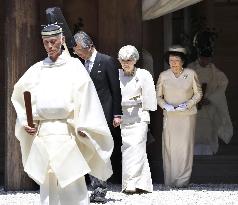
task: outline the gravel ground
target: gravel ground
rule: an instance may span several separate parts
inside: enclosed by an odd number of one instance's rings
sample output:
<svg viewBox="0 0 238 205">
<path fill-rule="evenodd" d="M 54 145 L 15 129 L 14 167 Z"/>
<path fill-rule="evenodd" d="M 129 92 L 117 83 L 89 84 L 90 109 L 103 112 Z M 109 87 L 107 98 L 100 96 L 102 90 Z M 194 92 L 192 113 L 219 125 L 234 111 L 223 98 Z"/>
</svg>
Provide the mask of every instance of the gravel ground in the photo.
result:
<svg viewBox="0 0 238 205">
<path fill-rule="evenodd" d="M 105 205 L 238 205 L 238 184 L 231 184 L 227 185 L 223 184 L 212 184 L 200 185 L 192 184 L 187 188 L 182 188 L 178 189 L 174 188 L 168 188 L 162 185 L 158 184 L 154 184 L 154 192 L 147 194 L 142 194 L 126 195 L 120 192 L 121 190 L 121 185 L 113 185 L 109 184 L 109 190 L 106 197 L 109 201 Z M 39 192 L 5 192 L 2 188 L 0 191 L 0 205 L 39 205 Z"/>
</svg>

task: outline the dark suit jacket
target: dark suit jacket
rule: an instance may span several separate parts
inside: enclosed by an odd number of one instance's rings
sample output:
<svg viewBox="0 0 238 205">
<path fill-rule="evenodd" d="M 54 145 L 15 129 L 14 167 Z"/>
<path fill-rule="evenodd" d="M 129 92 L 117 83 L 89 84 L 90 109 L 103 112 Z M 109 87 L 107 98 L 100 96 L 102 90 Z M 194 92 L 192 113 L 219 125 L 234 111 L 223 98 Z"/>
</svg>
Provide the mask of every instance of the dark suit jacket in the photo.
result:
<svg viewBox="0 0 238 205">
<path fill-rule="evenodd" d="M 112 123 L 114 115 L 122 115 L 121 102 L 121 94 L 119 76 L 119 63 L 116 61 L 111 57 L 107 55 L 97 52 L 97 53 L 92 69 L 90 73 L 90 76 L 92 79 L 96 88 L 100 101 L 102 105 L 107 122 L 111 130 L 112 126 Z"/>
</svg>

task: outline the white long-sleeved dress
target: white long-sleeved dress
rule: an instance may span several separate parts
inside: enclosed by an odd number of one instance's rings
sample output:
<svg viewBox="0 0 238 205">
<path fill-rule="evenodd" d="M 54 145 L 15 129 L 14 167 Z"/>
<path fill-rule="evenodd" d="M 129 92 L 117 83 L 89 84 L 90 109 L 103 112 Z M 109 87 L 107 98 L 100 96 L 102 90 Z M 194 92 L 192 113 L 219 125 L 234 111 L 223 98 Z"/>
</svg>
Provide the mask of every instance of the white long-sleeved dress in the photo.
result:
<svg viewBox="0 0 238 205">
<path fill-rule="evenodd" d="M 149 110 L 153 111 L 157 109 L 157 105 L 154 82 L 152 77 L 150 73 L 144 69 L 136 68 L 133 76 L 125 76 L 123 70 L 119 71 L 120 84 L 122 96 L 122 110 L 123 112 L 121 128 L 122 141 L 122 145 L 121 149 L 122 153 L 122 190 L 130 191 L 134 191 L 138 189 L 144 190 L 150 192 L 154 189 L 153 188 L 150 169 L 147 157 L 146 149 L 146 145 L 148 125 L 150 121 Z"/>
</svg>

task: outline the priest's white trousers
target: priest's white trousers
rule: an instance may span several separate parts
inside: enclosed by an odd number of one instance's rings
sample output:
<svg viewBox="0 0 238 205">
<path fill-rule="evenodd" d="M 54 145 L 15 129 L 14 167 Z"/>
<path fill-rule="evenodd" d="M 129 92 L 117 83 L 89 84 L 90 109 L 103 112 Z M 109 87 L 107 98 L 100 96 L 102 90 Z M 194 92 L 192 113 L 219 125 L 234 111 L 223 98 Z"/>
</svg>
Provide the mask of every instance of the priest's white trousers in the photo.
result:
<svg viewBox="0 0 238 205">
<path fill-rule="evenodd" d="M 46 175 L 44 183 L 40 185 L 40 197 L 41 205 L 89 205 L 89 200 L 87 188 L 84 176 L 74 181 L 70 184 L 63 188 L 59 184 L 55 175 L 51 170 Z M 48 153 L 50 157 L 53 156 L 56 151 L 65 143 L 71 138 L 71 136 L 63 135 L 50 135 L 52 131 L 52 126 L 45 128 L 45 124 L 41 124 L 41 135 L 43 132 L 43 136 L 41 138 L 46 147 Z M 67 125 L 64 131 L 64 126 L 59 126 L 54 129 L 54 132 L 64 133 L 68 134 Z M 44 135 L 45 133 L 50 134 L 48 135 Z M 73 159 L 68 158 L 72 161 Z"/>
<path fill-rule="evenodd" d="M 89 205 L 89 201 L 87 189 L 84 177 L 82 177 L 79 179 L 70 184 L 64 188 L 61 188 L 59 184 L 57 183 L 57 179 L 53 173 L 49 173 L 46 178 L 44 184 L 40 186 L 40 197 L 41 205 Z"/>
</svg>

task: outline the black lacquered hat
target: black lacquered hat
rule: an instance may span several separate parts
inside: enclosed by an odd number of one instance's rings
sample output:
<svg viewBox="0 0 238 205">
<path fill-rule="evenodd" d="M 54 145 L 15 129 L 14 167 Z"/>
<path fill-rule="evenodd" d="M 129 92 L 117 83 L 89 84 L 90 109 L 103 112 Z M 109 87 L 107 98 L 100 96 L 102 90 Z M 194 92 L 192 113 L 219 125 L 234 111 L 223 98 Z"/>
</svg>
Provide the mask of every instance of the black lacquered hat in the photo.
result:
<svg viewBox="0 0 238 205">
<path fill-rule="evenodd" d="M 60 34 L 62 34 L 62 29 L 59 25 L 55 24 L 51 24 L 44 26 L 44 27 L 41 31 L 41 35 L 44 36 L 56 36 Z"/>
<path fill-rule="evenodd" d="M 217 39 L 218 35 L 216 31 L 208 28 L 207 28 L 204 30 L 199 32 L 198 31 L 194 37 L 193 42 L 193 44 L 196 49 L 199 56 L 208 57 L 212 57 L 214 54 L 215 40 Z"/>
</svg>

